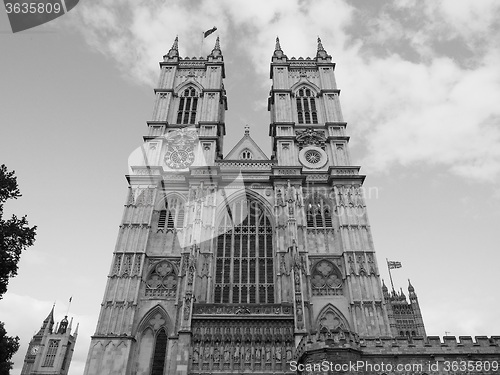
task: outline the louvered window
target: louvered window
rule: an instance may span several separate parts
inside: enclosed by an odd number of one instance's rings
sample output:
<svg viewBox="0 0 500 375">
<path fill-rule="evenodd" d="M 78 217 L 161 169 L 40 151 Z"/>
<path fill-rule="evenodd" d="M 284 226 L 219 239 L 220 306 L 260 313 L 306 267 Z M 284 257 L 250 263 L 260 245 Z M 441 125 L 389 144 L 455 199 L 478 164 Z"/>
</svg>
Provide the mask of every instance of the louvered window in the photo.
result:
<svg viewBox="0 0 500 375">
<path fill-rule="evenodd" d="M 177 124 L 195 124 L 197 106 L 198 98 L 196 90 L 192 87 L 187 87 L 181 95 L 179 102 L 179 106 L 177 116 Z"/>
<path fill-rule="evenodd" d="M 298 124 L 314 124 L 318 123 L 317 111 L 316 106 L 314 94 L 310 89 L 305 88 L 301 88 L 297 93 L 296 101 L 298 118 Z"/>
<path fill-rule="evenodd" d="M 224 216 L 219 225 L 219 234 L 216 240 L 216 259 L 214 303 L 274 303 L 273 233 L 271 222 L 260 204 L 256 201 L 249 199 L 245 199 L 234 203 L 227 207 L 228 211 Z"/>
<path fill-rule="evenodd" d="M 306 219 L 308 228 L 332 228 L 333 225 L 332 220 L 332 216 L 330 202 L 321 196 L 317 194 L 307 201 L 306 208 Z"/>
<path fill-rule="evenodd" d="M 165 227 L 167 211 L 165 210 L 161 210 L 159 215 L 158 224 L 158 228 L 163 228 Z"/>
<path fill-rule="evenodd" d="M 181 198 L 174 197 L 166 201 L 164 209 L 160 210 L 158 220 L 158 229 L 174 229 L 174 228 L 178 229 L 183 228 L 184 224 L 184 220 L 185 212 L 184 203 Z"/>
</svg>

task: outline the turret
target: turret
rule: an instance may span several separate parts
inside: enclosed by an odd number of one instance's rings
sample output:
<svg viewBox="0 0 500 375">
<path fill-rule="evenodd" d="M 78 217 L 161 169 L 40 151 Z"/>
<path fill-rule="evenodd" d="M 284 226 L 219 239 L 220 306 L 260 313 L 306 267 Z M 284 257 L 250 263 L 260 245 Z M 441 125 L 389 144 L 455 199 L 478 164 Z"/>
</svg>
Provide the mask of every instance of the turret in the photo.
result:
<svg viewBox="0 0 500 375">
<path fill-rule="evenodd" d="M 273 62 L 276 59 L 283 59 L 281 58 L 287 59 L 287 57 L 282 50 L 281 47 L 279 39 L 279 37 L 276 37 L 275 49 L 272 57 Z"/>
<path fill-rule="evenodd" d="M 167 54 L 163 56 L 165 62 L 166 61 L 178 60 L 179 56 L 178 45 L 178 38 L 176 35 L 176 37 L 173 44 L 171 48 Z"/>
<path fill-rule="evenodd" d="M 331 55 L 328 55 L 322 44 L 321 40 L 318 36 L 317 41 L 317 50 L 316 59 L 319 60 L 327 60 L 331 61 Z"/>
<path fill-rule="evenodd" d="M 408 280 L 408 287 L 410 303 L 415 317 L 415 322 L 417 326 L 418 335 L 426 337 L 426 333 L 424 324 L 416 292 L 409 279 Z"/>
<path fill-rule="evenodd" d="M 220 45 L 220 41 L 218 35 L 217 37 L 214 48 L 212 50 L 210 54 L 209 56 L 208 54 L 208 60 L 211 61 L 215 60 L 219 60 L 223 61 L 222 51 L 221 50 Z"/>
<path fill-rule="evenodd" d="M 390 298 L 390 297 L 387 286 L 385 284 L 384 280 L 382 280 L 382 289 L 383 295 L 386 300 Z"/>
<path fill-rule="evenodd" d="M 57 331 L 58 334 L 62 334 L 66 333 L 66 332 L 68 325 L 68 320 L 66 315 L 63 320 L 60 322 L 59 327 Z"/>
</svg>

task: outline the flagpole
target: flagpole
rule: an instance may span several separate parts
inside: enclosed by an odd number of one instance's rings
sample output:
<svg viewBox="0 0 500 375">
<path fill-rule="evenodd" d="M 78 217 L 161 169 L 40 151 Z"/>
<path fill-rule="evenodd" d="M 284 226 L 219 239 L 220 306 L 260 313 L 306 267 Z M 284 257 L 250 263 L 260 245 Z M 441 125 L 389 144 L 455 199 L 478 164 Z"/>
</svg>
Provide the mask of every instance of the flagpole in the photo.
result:
<svg viewBox="0 0 500 375">
<path fill-rule="evenodd" d="M 393 292 L 394 291 L 394 287 L 391 273 L 388 258 L 386 258 L 386 260 L 388 268 L 390 279 L 391 284 L 392 288 Z"/>
<path fill-rule="evenodd" d="M 66 315 L 67 317 L 69 314 L 69 310 L 71 305 L 72 299 L 72 295 L 69 300 L 69 302 Z"/>
<path fill-rule="evenodd" d="M 202 57 L 202 53 L 203 43 L 205 38 L 204 36 L 204 32 L 202 32 L 202 36 L 201 43 L 200 52 L 199 56 Z"/>
</svg>

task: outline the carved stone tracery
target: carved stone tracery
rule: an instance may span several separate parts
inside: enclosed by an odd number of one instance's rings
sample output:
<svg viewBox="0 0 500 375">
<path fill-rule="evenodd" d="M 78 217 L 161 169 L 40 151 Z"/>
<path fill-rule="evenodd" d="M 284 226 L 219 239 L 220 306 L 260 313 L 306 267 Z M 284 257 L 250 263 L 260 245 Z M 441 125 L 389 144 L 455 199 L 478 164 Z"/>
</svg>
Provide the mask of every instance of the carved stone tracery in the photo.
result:
<svg viewBox="0 0 500 375">
<path fill-rule="evenodd" d="M 175 267 L 169 260 L 163 260 L 156 264 L 149 274 L 146 280 L 146 289 L 145 293 L 147 297 L 175 297 L 177 289 L 177 272 Z"/>
<path fill-rule="evenodd" d="M 300 149 L 307 146 L 315 146 L 319 147 L 323 149 L 325 148 L 325 144 L 327 139 L 323 132 L 315 130 L 309 128 L 302 131 L 297 131 L 296 134 L 297 134 L 296 139 Z"/>
<path fill-rule="evenodd" d="M 337 267 L 333 263 L 328 260 L 321 260 L 316 263 L 311 272 L 311 279 L 312 289 L 313 295 L 341 295 L 343 282 L 342 281 L 342 276 L 340 272 Z"/>
</svg>

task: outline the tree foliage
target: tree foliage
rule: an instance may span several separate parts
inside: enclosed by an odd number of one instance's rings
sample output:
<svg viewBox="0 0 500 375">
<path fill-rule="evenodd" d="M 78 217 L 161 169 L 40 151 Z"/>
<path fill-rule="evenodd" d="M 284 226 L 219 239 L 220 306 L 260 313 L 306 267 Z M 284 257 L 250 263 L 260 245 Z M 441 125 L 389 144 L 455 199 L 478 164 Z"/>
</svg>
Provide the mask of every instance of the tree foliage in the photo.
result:
<svg viewBox="0 0 500 375">
<path fill-rule="evenodd" d="M 17 180 L 13 171 L 9 172 L 3 163 L 0 167 L 0 300 L 7 289 L 9 279 L 17 274 L 17 264 L 20 258 L 21 252 L 30 246 L 33 245 L 36 233 L 36 226 L 29 227 L 26 216 L 19 218 L 15 215 L 6 220 L 3 217 L 3 207 L 5 202 L 9 199 L 16 199 L 21 196 L 20 192 L 17 185 Z"/>
<path fill-rule="evenodd" d="M 7 289 L 9 279 L 17 274 L 18 267 L 17 265 L 20 258 L 21 252 L 33 244 L 35 239 L 36 231 L 36 226 L 29 227 L 26 216 L 19 218 L 14 214 L 10 219 L 4 219 L 4 212 L 3 207 L 5 202 L 10 199 L 16 199 L 21 196 L 20 192 L 17 185 L 17 180 L 13 171 L 8 171 L 6 166 L 2 164 L 0 167 L 0 300 Z M 8 375 L 12 366 L 11 359 L 13 355 L 19 348 L 19 337 L 8 337 L 4 327 L 4 323 L 0 322 L 0 375 Z"/>
<path fill-rule="evenodd" d="M 0 322 L 0 375 L 9 375 L 10 370 L 12 367 L 11 357 L 16 353 L 19 348 L 19 337 L 13 337 L 7 336 L 4 326 L 4 322 Z"/>
</svg>

